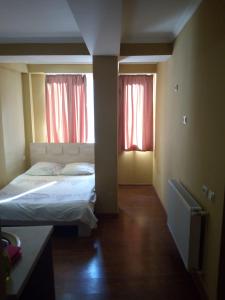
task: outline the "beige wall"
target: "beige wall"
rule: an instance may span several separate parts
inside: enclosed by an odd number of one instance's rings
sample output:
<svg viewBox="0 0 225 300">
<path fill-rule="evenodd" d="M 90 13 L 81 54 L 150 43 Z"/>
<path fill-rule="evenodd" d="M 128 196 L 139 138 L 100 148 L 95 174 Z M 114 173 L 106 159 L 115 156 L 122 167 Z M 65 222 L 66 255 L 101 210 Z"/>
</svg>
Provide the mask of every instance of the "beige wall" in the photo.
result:
<svg viewBox="0 0 225 300">
<path fill-rule="evenodd" d="M 119 73 L 139 73 L 137 74 L 144 73 L 142 74 L 151 73 L 156 73 L 157 71 L 157 64 L 120 64 L 119 67 Z"/>
<path fill-rule="evenodd" d="M 98 197 L 97 206 L 97 211 L 103 213 L 117 213 L 117 79 L 118 71 L 117 58 L 113 56 L 94 56 L 93 61 L 94 89 L 94 94 L 95 102 L 94 100 L 95 120 L 95 154 L 96 176 L 96 189 Z"/>
<path fill-rule="evenodd" d="M 33 106 L 34 129 L 34 141 L 37 142 L 46 142 L 46 138 L 47 134 L 46 129 L 46 120 L 45 99 L 45 74 L 32 74 L 31 79 L 32 94 Z"/>
<path fill-rule="evenodd" d="M 25 131 L 26 159 L 26 168 L 30 167 L 30 143 L 34 141 L 34 125 L 33 108 L 32 89 L 31 78 L 31 74 L 29 73 L 23 73 L 22 76 L 22 85 L 23 95 L 24 115 L 24 123 Z"/>
<path fill-rule="evenodd" d="M 0 63 L 0 68 L 3 69 L 10 70 L 16 72 L 23 73 L 21 72 L 25 73 L 28 72 L 28 69 L 26 64 L 21 63 L 15 64 L 17 63 Z"/>
<path fill-rule="evenodd" d="M 224 139 L 225 125 L 225 100 L 224 78 L 225 62 L 223 58 L 225 51 L 225 28 L 224 17 L 225 7 L 220 0 L 208 0 L 203 2 L 197 12 L 179 36 L 175 44 L 173 57 L 166 63 L 161 63 L 158 68 L 156 116 L 156 141 L 154 161 L 154 184 L 164 206 L 166 205 L 165 195 L 168 178 L 175 178 L 182 181 L 208 213 L 205 232 L 203 260 L 203 268 L 201 278 L 210 300 L 216 300 L 217 278 L 221 227 L 224 193 L 225 169 L 225 143 Z M 217 194 L 213 202 L 208 201 L 200 189 L 204 183 Z M 186 127 L 182 123 L 182 115 L 187 115 L 188 121 Z M 178 83 L 178 90 L 176 93 L 174 88 Z"/>
<path fill-rule="evenodd" d="M 45 112 L 46 114 L 45 107 L 45 74 L 33 74 L 29 73 L 22 75 L 23 84 L 24 108 L 25 117 L 26 139 L 30 142 L 46 142 L 46 117 Z"/>
<path fill-rule="evenodd" d="M 0 155 L 0 165 L 1 169 L 0 176 L 0 185 L 1 187 L 6 184 L 12 179 L 16 176 L 23 172 L 25 167 L 25 142 L 24 125 L 23 106 L 22 87 L 21 74 L 17 70 L 13 70 L 13 68 L 8 69 L 5 65 L 4 68 L 0 68 L 0 142 L 1 146 Z"/>
<path fill-rule="evenodd" d="M 152 184 L 153 162 L 153 152 L 148 151 L 144 152 L 136 151 L 129 151 L 127 152 L 121 152 L 123 153 L 118 156 L 118 183 L 121 184 L 129 184 L 133 185 L 144 184 Z"/>
<path fill-rule="evenodd" d="M 3 123 L 2 116 L 2 109 L 1 98 L 1 94 L 0 97 L 0 144 L 1 142 L 0 151 L 0 171 L 1 169 L 0 176 L 0 188 L 2 188 L 7 182 L 7 180 L 4 175 L 6 172 L 5 152 L 4 145 L 4 137 L 3 126 L 2 121 Z M 0 68 L 0 72 L 1 74 L 1 70 Z"/>
<path fill-rule="evenodd" d="M 31 64 L 27 66 L 30 73 L 92 73 L 92 65 L 90 64 Z"/>
<path fill-rule="evenodd" d="M 24 73 L 22 75 L 23 98 L 24 112 L 25 135 L 26 137 L 26 166 L 29 167 L 30 165 L 30 159 L 29 146 L 31 142 L 46 142 L 46 132 L 45 109 L 45 75 L 41 73 L 38 74 Z"/>
</svg>

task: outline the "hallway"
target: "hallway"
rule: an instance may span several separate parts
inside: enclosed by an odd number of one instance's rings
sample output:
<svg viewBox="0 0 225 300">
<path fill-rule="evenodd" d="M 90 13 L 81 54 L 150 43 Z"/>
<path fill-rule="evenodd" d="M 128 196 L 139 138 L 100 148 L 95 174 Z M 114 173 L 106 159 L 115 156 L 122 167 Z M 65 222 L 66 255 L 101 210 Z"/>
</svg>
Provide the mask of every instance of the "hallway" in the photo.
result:
<svg viewBox="0 0 225 300">
<path fill-rule="evenodd" d="M 53 251 L 57 300 L 118 300 L 126 299 L 178 300 L 199 300 L 200 297 L 189 275 L 185 270 L 182 262 L 167 228 L 165 213 L 152 187 L 131 187 L 121 186 L 119 190 L 119 205 L 120 209 L 119 216 L 103 216 L 99 218 L 99 225 L 90 238 L 74 238 L 73 228 L 65 233 L 60 230 L 55 233 L 53 239 Z"/>
</svg>

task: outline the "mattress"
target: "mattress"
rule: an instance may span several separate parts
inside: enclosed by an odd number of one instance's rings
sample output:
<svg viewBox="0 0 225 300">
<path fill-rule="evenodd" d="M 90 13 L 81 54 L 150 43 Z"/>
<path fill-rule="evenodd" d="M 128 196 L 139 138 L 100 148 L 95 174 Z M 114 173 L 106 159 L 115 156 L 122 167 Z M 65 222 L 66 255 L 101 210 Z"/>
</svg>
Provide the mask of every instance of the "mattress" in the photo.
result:
<svg viewBox="0 0 225 300">
<path fill-rule="evenodd" d="M 0 191 L 0 218 L 4 225 L 4 221 L 28 221 L 41 222 L 46 221 L 50 223 L 72 223 L 78 221 L 87 225 L 91 228 L 95 228 L 97 220 L 93 212 L 93 209 L 96 198 L 94 189 L 95 181 L 95 175 L 77 176 L 33 176 L 22 174 L 16 178 Z"/>
</svg>

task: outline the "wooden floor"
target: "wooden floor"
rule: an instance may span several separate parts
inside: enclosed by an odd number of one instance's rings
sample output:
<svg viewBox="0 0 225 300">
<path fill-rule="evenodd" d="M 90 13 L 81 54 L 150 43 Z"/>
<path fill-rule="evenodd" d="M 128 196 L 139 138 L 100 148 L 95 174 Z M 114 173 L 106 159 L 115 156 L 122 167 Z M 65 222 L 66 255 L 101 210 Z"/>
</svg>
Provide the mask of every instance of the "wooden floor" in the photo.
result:
<svg viewBox="0 0 225 300">
<path fill-rule="evenodd" d="M 76 238 L 72 231 L 67 233 L 56 232 L 53 239 L 55 276 L 57 300 L 81 300 L 85 299 L 92 300 L 107 300 L 116 299 L 130 300 L 135 299 L 146 300 L 199 300 L 200 297 L 189 275 L 185 270 L 166 225 L 166 215 L 152 187 L 121 187 L 119 191 L 119 202 L 120 212 L 118 217 L 103 217 L 99 218 L 98 228 L 90 238 Z"/>
</svg>

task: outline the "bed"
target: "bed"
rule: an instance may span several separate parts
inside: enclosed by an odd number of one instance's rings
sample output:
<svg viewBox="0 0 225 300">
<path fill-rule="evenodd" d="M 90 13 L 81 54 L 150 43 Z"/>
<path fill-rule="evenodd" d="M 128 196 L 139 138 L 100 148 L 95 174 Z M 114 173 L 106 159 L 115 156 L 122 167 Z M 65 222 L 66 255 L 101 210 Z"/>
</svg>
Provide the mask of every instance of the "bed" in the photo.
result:
<svg viewBox="0 0 225 300">
<path fill-rule="evenodd" d="M 94 207 L 96 199 L 95 189 L 94 158 L 94 144 L 58 144 L 32 143 L 30 146 L 31 169 L 16 178 L 0 191 L 0 217 L 2 224 L 6 226 L 31 225 L 78 225 L 78 235 L 83 236 L 89 235 L 92 229 L 96 227 L 97 220 L 94 214 Z"/>
</svg>

